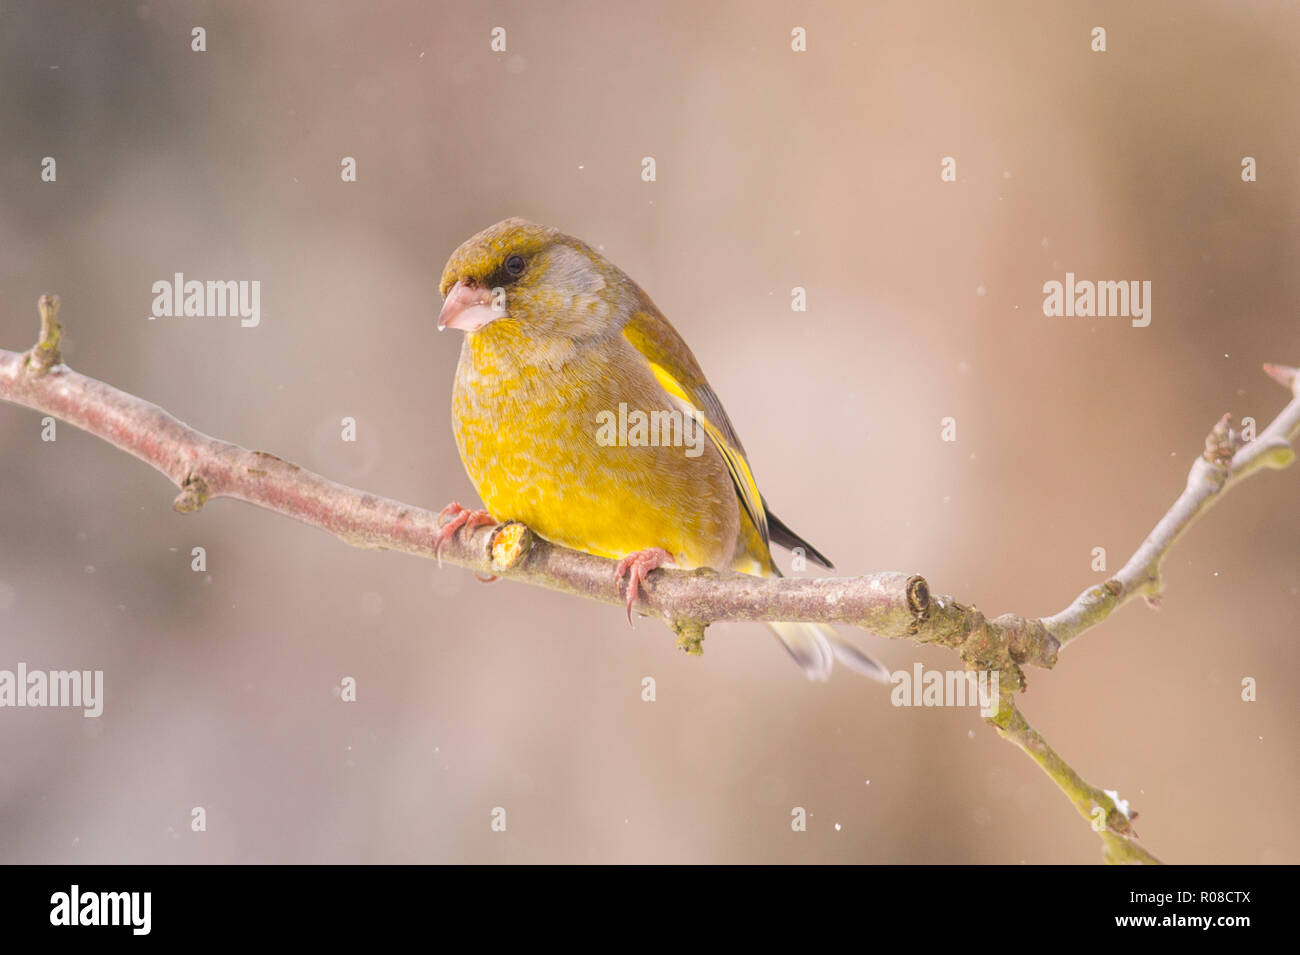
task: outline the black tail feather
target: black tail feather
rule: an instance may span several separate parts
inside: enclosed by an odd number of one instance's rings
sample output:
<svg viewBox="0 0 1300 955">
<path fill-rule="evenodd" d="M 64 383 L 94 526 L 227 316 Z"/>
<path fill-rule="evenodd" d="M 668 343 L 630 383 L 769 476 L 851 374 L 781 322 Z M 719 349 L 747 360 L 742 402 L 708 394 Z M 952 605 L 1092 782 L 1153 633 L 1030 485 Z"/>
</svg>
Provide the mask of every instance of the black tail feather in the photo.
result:
<svg viewBox="0 0 1300 955">
<path fill-rule="evenodd" d="M 793 531 L 768 509 L 767 519 L 771 541 L 787 549 L 801 548 L 808 560 L 827 569 L 834 569 L 832 563 L 814 547 Z"/>
</svg>

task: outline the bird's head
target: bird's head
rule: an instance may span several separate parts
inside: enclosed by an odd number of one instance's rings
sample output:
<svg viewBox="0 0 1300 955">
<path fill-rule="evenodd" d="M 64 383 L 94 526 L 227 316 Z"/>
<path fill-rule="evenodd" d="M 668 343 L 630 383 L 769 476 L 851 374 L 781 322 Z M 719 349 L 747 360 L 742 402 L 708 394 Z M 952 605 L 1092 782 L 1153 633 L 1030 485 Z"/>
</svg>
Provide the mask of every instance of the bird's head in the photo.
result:
<svg viewBox="0 0 1300 955">
<path fill-rule="evenodd" d="M 578 239 L 519 218 L 508 218 L 468 238 L 451 256 L 442 274 L 440 290 L 445 299 L 439 319 L 438 329 L 450 327 L 473 333 L 489 327 L 504 328 L 533 338 L 560 337 L 571 340 L 592 337 L 621 326 L 641 291 L 619 270 Z"/>
</svg>

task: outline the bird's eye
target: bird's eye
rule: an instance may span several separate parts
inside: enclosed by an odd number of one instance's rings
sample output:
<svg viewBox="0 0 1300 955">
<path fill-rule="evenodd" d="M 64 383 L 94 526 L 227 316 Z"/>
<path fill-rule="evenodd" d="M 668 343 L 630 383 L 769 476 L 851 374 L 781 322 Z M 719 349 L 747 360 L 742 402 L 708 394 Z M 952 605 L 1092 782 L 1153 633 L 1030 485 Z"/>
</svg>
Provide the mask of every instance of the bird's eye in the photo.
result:
<svg viewBox="0 0 1300 955">
<path fill-rule="evenodd" d="M 526 266 L 526 261 L 522 255 L 518 254 L 512 254 L 506 258 L 504 263 L 506 272 L 513 277 L 517 277 L 523 274 Z"/>
</svg>

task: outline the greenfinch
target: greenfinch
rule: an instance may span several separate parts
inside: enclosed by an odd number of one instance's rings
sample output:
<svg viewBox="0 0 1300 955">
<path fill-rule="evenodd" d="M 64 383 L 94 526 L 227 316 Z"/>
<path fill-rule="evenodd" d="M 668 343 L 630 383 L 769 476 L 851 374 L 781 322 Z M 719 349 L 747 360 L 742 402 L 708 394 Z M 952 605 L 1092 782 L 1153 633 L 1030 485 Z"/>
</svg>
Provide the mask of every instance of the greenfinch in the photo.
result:
<svg viewBox="0 0 1300 955">
<path fill-rule="evenodd" d="M 780 576 L 770 544 L 801 549 L 810 561 L 830 569 L 830 562 L 767 509 L 736 431 L 688 345 L 634 280 L 585 243 L 557 230 L 512 217 L 475 234 L 452 253 L 441 277 L 442 306 L 438 327 L 465 331 L 452 396 L 453 426 L 460 456 L 486 511 L 469 511 L 454 503 L 445 509 L 438 547 L 462 527 L 516 520 L 553 543 L 619 561 L 612 586 L 627 578 L 628 616 L 648 573 L 660 566 L 725 569 L 763 577 Z M 886 669 L 823 624 L 777 622 L 770 625 L 809 678 L 827 680 L 836 659 L 858 672 L 887 681 Z"/>
</svg>

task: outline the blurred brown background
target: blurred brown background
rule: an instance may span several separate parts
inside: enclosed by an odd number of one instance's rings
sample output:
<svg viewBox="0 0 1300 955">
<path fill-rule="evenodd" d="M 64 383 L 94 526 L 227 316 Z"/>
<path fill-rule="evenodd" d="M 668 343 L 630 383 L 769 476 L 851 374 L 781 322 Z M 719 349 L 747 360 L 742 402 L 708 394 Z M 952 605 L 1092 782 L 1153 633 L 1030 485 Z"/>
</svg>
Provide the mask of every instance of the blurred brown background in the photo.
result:
<svg viewBox="0 0 1300 955">
<path fill-rule="evenodd" d="M 440 267 L 461 239 L 510 214 L 579 234 L 636 278 L 684 333 L 729 409 L 772 507 L 848 572 L 905 570 L 988 612 L 1053 613 L 1094 581 L 1090 549 L 1104 545 L 1116 570 L 1176 496 L 1211 424 L 1225 411 L 1266 424 L 1287 400 L 1259 363 L 1299 363 L 1300 7 L 1283 3 L 943 4 L 358 3 L 0 3 L 0 348 L 30 347 L 39 293 L 61 294 L 70 365 L 158 403 L 200 429 L 381 494 L 434 508 L 475 499 L 455 453 L 447 407 L 460 336 L 435 333 Z M 0 404 L 0 668 L 103 668 L 107 709 L 97 721 L 59 710 L 0 710 L 0 859 L 11 862 L 637 862 L 1085 862 L 1101 858 L 1097 838 L 1040 770 L 967 711 L 892 708 L 887 691 L 840 670 L 829 685 L 808 684 L 761 626 L 715 626 L 693 660 L 652 620 L 629 630 L 619 611 L 401 556 L 353 550 L 316 530 L 225 500 L 182 518 L 161 475 L 66 425 L 43 444 L 38 414 Z M 1164 609 L 1130 606 L 1065 652 L 1055 672 L 1030 671 L 1024 711 L 1085 777 L 1132 800 L 1146 846 L 1168 862 L 1300 862 L 1295 812 L 1300 601 L 1300 471 L 1254 477 L 1193 528 L 1167 561 Z M 263 319 L 253 330 L 232 319 L 148 319 L 152 283 L 180 271 L 192 278 L 261 280 Z M 1152 280 L 1153 321 L 1043 317 L 1041 284 L 1071 270 L 1081 278 Z M 862 637 L 892 668 L 952 666 L 950 653 Z M 359 702 L 344 706 L 331 691 L 345 675 L 357 678 Z M 808 833 L 789 830 L 794 805 L 812 812 Z M 958 443 L 939 441 L 940 418 L 957 417 Z M 359 182 L 340 182 L 341 157 L 357 157 Z M 358 443 L 338 440 L 343 415 L 358 419 Z M 957 157 L 958 183 L 939 181 L 942 156 Z M 508 809 L 508 833 L 489 831 L 492 807 Z M 207 808 L 208 832 L 189 831 L 191 807 Z M 794 285 L 808 288 L 808 313 L 789 310 Z M 1241 182 L 1241 157 L 1258 159 L 1259 182 Z M 207 548 L 208 574 L 189 570 L 193 546 Z M 506 27 L 508 52 L 489 51 L 491 27 Z M 808 53 L 790 51 L 791 27 L 807 28 Z M 1089 51 L 1095 25 L 1108 29 L 1108 53 Z M 43 156 L 57 158 L 58 182 L 39 181 Z M 207 53 L 190 51 L 192 26 L 207 28 Z M 1259 702 L 1240 702 L 1245 676 L 1259 680 Z M 656 157 L 658 181 L 640 181 L 641 157 Z M 658 702 L 639 699 L 645 675 L 658 680 Z"/>
</svg>

